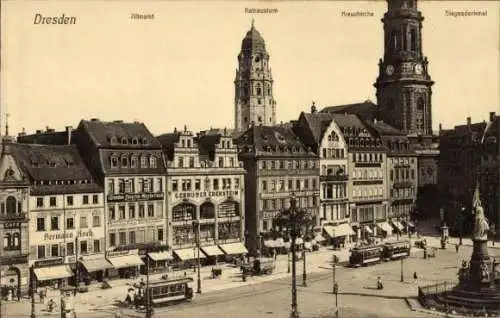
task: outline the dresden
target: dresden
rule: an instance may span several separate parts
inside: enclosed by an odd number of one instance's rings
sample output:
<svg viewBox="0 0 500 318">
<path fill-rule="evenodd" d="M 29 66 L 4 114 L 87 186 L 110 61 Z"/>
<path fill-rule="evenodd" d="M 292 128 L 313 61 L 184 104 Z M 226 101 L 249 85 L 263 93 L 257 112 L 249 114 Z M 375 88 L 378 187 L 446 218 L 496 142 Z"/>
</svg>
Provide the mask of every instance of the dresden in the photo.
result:
<svg viewBox="0 0 500 318">
<path fill-rule="evenodd" d="M 45 17 L 38 13 L 36 13 L 34 19 L 34 24 L 76 24 L 76 17 L 68 17 L 63 13 L 61 16 L 57 17 L 58 16 L 50 17 Z"/>
</svg>

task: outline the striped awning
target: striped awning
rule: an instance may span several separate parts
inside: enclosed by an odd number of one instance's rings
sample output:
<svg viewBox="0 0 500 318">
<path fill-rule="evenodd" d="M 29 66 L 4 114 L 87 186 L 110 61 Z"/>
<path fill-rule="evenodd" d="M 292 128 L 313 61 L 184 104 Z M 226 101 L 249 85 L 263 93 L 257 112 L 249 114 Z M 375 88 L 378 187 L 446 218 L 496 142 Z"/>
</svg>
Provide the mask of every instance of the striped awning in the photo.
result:
<svg viewBox="0 0 500 318">
<path fill-rule="evenodd" d="M 34 272 L 38 280 L 42 281 L 58 279 L 67 278 L 74 276 L 69 266 L 65 265 L 56 265 L 58 266 L 53 266 L 40 268 L 36 268 L 35 267 Z"/>
<path fill-rule="evenodd" d="M 172 260 L 173 258 L 173 257 L 170 252 L 164 251 L 162 252 L 154 252 L 148 253 L 148 256 L 154 261 Z"/>
<path fill-rule="evenodd" d="M 144 263 L 138 254 L 131 254 L 133 255 L 128 255 L 113 257 L 109 257 L 108 260 L 113 266 L 116 269 L 131 267 L 144 265 Z"/>
<path fill-rule="evenodd" d="M 195 248 L 184 248 L 186 249 L 181 249 L 175 250 L 173 251 L 176 256 L 182 261 L 197 259 L 198 257 L 198 250 L 197 252 Z M 199 254 L 200 259 L 206 258 L 204 253 L 200 252 L 202 251 L 200 249 Z"/>
<path fill-rule="evenodd" d="M 223 250 L 225 254 L 230 255 L 240 254 L 244 254 L 248 253 L 248 251 L 244 245 L 240 242 L 235 242 L 237 243 L 222 244 L 218 246 Z"/>
<path fill-rule="evenodd" d="M 201 247 L 201 250 L 208 256 L 215 256 L 224 255 L 224 253 L 218 246 L 214 245 L 210 246 L 207 246 Z"/>
<path fill-rule="evenodd" d="M 107 260 L 103 256 L 102 258 L 92 259 L 85 260 L 87 259 L 80 260 L 80 262 L 85 268 L 89 273 L 113 268 L 113 265 Z"/>
<path fill-rule="evenodd" d="M 398 230 L 402 231 L 404 228 L 402 224 L 398 221 L 392 221 L 392 223 Z"/>
</svg>

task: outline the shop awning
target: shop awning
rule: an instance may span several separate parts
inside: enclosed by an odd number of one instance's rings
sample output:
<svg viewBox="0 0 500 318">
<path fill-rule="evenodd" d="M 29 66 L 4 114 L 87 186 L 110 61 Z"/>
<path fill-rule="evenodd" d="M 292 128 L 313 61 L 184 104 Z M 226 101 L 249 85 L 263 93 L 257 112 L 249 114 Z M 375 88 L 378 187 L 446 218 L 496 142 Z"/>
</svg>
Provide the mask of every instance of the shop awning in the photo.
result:
<svg viewBox="0 0 500 318">
<path fill-rule="evenodd" d="M 314 238 L 315 241 L 317 242 L 321 242 L 326 241 L 326 240 L 322 235 L 318 233 Z"/>
<path fill-rule="evenodd" d="M 264 242 L 264 246 L 269 248 L 273 248 L 276 247 L 276 241 L 274 240 L 265 240 Z"/>
<path fill-rule="evenodd" d="M 35 267 L 34 272 L 38 280 L 43 281 L 58 279 L 68 278 L 73 276 L 73 274 L 69 266 L 65 265 L 59 265 L 57 266 L 53 266 L 40 268 L 36 268 Z"/>
<path fill-rule="evenodd" d="M 207 246 L 201 247 L 201 250 L 208 256 L 215 256 L 224 255 L 224 253 L 218 246 L 214 245 L 212 246 Z"/>
<path fill-rule="evenodd" d="M 312 242 L 304 242 L 304 248 L 307 249 L 312 249 Z"/>
<path fill-rule="evenodd" d="M 144 265 L 144 263 L 140 257 L 140 256 L 136 254 L 131 254 L 133 255 L 128 255 L 113 257 L 108 258 L 108 260 L 113 266 L 116 269 L 131 267 Z"/>
<path fill-rule="evenodd" d="M 409 221 L 406 222 L 408 226 L 414 228 L 415 226 L 413 222 Z"/>
<path fill-rule="evenodd" d="M 305 243 L 304 242 L 302 238 L 298 237 L 298 239 L 297 237 L 295 241 L 296 245 L 298 245 Z"/>
<path fill-rule="evenodd" d="M 364 226 L 364 230 L 370 234 L 374 234 L 373 233 L 372 229 L 368 226 Z"/>
<path fill-rule="evenodd" d="M 237 243 L 223 244 L 218 246 L 223 250 L 225 254 L 229 255 L 238 254 L 244 254 L 248 253 L 248 251 L 244 245 L 240 242 L 235 242 Z"/>
<path fill-rule="evenodd" d="M 85 268 L 89 273 L 103 270 L 113 268 L 113 265 L 110 263 L 103 257 L 101 258 L 84 260 L 80 260 L 80 262 Z"/>
<path fill-rule="evenodd" d="M 148 256 L 154 261 L 158 261 L 169 260 L 173 259 L 173 257 L 170 252 L 164 251 L 162 252 L 154 252 L 148 253 Z"/>
<path fill-rule="evenodd" d="M 341 225 L 333 226 L 325 226 L 324 229 L 328 236 L 332 237 L 332 238 L 336 237 L 354 235 L 355 233 L 349 224 L 339 224 Z"/>
<path fill-rule="evenodd" d="M 398 221 L 392 221 L 392 223 L 398 230 L 402 231 L 404 228 L 402 224 Z"/>
<path fill-rule="evenodd" d="M 377 226 L 381 229 L 386 232 L 390 235 L 392 232 L 392 227 L 386 222 L 379 222 L 381 223 L 377 223 Z"/>
<path fill-rule="evenodd" d="M 334 227 L 332 226 L 324 226 L 323 229 L 329 237 L 333 238 L 334 237 L 335 237 L 334 231 Z"/>
<path fill-rule="evenodd" d="M 184 248 L 186 249 L 181 249 L 175 250 L 173 251 L 176 256 L 182 261 L 197 259 L 198 257 L 198 251 L 194 248 Z M 200 250 L 199 256 L 201 260 L 202 259 L 206 258 L 205 254 Z"/>
</svg>

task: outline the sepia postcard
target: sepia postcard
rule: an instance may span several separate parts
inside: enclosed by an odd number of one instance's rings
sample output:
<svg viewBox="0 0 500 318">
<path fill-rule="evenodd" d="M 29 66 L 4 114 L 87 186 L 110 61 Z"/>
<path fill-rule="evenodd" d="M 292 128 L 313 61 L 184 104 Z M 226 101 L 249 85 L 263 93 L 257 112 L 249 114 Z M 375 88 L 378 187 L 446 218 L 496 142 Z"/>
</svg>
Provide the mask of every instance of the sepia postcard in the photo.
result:
<svg viewBox="0 0 500 318">
<path fill-rule="evenodd" d="M 500 245 L 496 227 L 500 227 L 500 2 L 464 0 L 303 0 L 222 1 L 128 0 L 0 0 L 0 317 L 252 317 L 326 318 L 331 317 L 500 317 Z"/>
</svg>

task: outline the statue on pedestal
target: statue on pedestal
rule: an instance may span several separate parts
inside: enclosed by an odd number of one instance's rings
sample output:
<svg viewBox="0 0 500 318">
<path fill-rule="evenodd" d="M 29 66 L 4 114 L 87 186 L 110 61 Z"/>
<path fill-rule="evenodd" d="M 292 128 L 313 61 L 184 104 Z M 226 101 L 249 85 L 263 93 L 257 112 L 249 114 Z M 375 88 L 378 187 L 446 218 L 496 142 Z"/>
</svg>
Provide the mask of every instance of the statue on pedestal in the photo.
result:
<svg viewBox="0 0 500 318">
<path fill-rule="evenodd" d="M 484 211 L 482 207 L 478 205 L 475 209 L 475 223 L 473 236 L 473 240 L 480 241 L 487 241 L 487 236 L 489 229 L 489 224 L 487 219 L 484 215 Z"/>
</svg>

